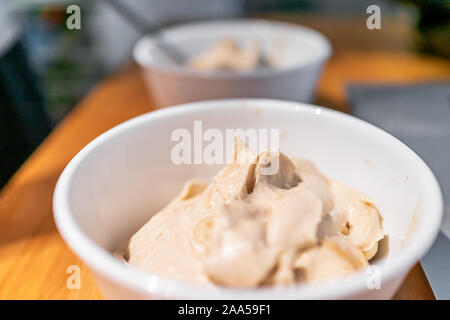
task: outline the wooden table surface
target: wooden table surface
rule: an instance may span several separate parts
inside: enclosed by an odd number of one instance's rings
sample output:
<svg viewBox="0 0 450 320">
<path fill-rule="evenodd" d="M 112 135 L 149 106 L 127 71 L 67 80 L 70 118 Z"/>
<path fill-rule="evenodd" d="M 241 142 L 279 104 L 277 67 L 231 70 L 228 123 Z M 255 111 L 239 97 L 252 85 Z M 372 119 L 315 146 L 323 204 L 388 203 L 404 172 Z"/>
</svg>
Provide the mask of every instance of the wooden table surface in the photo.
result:
<svg viewBox="0 0 450 320">
<path fill-rule="evenodd" d="M 0 193 L 0 299 L 98 299 L 102 298 L 87 268 L 67 247 L 57 232 L 52 216 L 52 194 L 58 177 L 65 166 L 76 153 L 95 137 L 112 127 L 128 119 L 155 109 L 145 87 L 138 69 L 135 65 L 129 65 L 98 84 L 72 111 L 22 166 Z M 398 32 L 405 32 L 397 23 L 387 24 L 384 30 L 370 31 L 355 27 L 355 22 L 349 24 L 347 20 L 328 24 L 328 20 L 305 18 L 294 20 L 315 27 L 325 33 L 333 42 L 335 52 L 325 69 L 318 87 L 317 104 L 347 111 L 345 89 L 348 83 L 407 83 L 448 78 L 450 74 L 450 65 L 448 61 L 434 57 L 411 53 L 407 45 L 398 46 Z M 394 298 L 400 299 L 433 299 L 434 297 L 419 263 L 411 271 Z M 69 290 L 66 285 L 67 275 L 66 270 L 69 265 L 78 265 L 81 270 L 81 288 Z M 375 45 L 366 39 L 369 35 L 377 39 Z M 292 21 L 293 17 L 281 17 Z M 366 23 L 357 19 L 356 23 Z"/>
</svg>

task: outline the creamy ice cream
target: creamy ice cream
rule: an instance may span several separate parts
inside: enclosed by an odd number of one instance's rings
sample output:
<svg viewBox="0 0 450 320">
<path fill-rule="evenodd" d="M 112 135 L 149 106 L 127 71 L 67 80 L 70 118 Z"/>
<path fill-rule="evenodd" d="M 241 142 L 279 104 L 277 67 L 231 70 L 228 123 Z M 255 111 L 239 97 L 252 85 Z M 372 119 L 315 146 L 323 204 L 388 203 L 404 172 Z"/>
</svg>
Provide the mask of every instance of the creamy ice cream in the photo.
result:
<svg viewBox="0 0 450 320">
<path fill-rule="evenodd" d="M 197 180 L 188 181 L 178 196 L 166 207 L 156 214 L 130 239 L 126 254 L 128 263 L 144 271 L 192 283 L 240 287 L 249 287 L 323 281 L 343 277 L 368 266 L 368 262 L 377 252 L 378 243 L 384 236 L 381 217 L 375 205 L 364 195 L 359 192 L 323 176 L 310 161 L 299 159 L 290 159 L 281 153 L 268 151 L 257 154 L 238 140 L 234 148 L 234 161 L 220 171 L 209 185 Z M 264 169 L 276 160 L 279 164 L 277 172 L 271 175 L 264 174 Z"/>
<path fill-rule="evenodd" d="M 237 44 L 237 42 L 231 39 L 221 39 L 213 46 L 208 50 L 199 55 L 187 61 L 187 66 L 198 71 L 209 71 L 222 69 L 235 70 L 252 70 L 258 68 L 261 63 L 261 49 L 259 43 L 255 41 L 249 41 L 245 46 L 241 47 Z"/>
</svg>

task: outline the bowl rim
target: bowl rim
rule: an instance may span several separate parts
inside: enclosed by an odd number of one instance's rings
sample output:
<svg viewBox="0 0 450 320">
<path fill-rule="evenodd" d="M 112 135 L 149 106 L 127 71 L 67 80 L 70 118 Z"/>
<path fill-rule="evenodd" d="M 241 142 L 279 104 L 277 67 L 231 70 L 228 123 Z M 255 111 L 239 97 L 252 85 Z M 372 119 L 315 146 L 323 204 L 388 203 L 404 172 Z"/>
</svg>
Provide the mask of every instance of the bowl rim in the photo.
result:
<svg viewBox="0 0 450 320">
<path fill-rule="evenodd" d="M 321 63 L 327 60 L 332 54 L 332 45 L 326 36 L 314 29 L 299 24 L 269 19 L 247 18 L 236 18 L 232 19 L 225 19 L 203 20 L 176 25 L 162 29 L 161 33 L 176 31 L 186 28 L 212 25 L 233 24 L 239 23 L 244 24 L 258 24 L 265 25 L 269 24 L 280 28 L 284 28 L 298 31 L 299 33 L 308 34 L 316 38 L 316 42 L 321 43 L 321 51 L 313 58 L 306 63 L 282 68 L 269 68 L 238 72 L 201 72 L 182 66 L 174 66 L 152 63 L 149 58 L 148 49 L 156 44 L 157 36 L 151 34 L 145 35 L 138 39 L 133 48 L 133 57 L 136 63 L 143 68 L 150 68 L 159 72 L 181 76 L 202 79 L 236 79 L 261 78 L 294 72 L 301 70 L 317 63 Z"/>
<path fill-rule="evenodd" d="M 339 121 L 359 127 L 358 129 L 368 130 L 395 145 L 405 156 L 405 161 L 411 161 L 417 169 L 421 178 L 426 184 L 422 202 L 427 195 L 426 207 L 427 219 L 421 218 L 414 235 L 410 238 L 408 243 L 396 258 L 378 264 L 384 280 L 390 281 L 405 274 L 426 252 L 431 246 L 439 231 L 443 213 L 443 199 L 439 184 L 432 171 L 419 156 L 399 140 L 383 130 L 369 123 L 347 114 L 337 111 L 309 104 L 282 100 L 266 99 L 222 99 L 183 104 L 154 111 L 135 117 L 116 126 L 97 137 L 81 150 L 69 163 L 63 171 L 56 185 L 53 200 L 54 219 L 61 236 L 75 254 L 97 274 L 125 288 L 148 296 L 150 294 L 160 298 L 215 299 L 325 299 L 348 296 L 366 289 L 367 274 L 362 271 L 348 277 L 324 284 L 299 284 L 286 287 L 274 287 L 247 289 L 211 287 L 185 283 L 170 279 L 154 274 L 148 274 L 122 263 L 109 252 L 102 248 L 86 235 L 73 217 L 69 203 L 69 192 L 71 183 L 80 165 L 88 155 L 104 142 L 115 137 L 136 126 L 173 116 L 181 116 L 186 113 L 216 111 L 218 107 L 226 108 L 239 106 L 246 108 L 276 109 L 277 111 L 300 112 L 329 117 Z"/>
</svg>

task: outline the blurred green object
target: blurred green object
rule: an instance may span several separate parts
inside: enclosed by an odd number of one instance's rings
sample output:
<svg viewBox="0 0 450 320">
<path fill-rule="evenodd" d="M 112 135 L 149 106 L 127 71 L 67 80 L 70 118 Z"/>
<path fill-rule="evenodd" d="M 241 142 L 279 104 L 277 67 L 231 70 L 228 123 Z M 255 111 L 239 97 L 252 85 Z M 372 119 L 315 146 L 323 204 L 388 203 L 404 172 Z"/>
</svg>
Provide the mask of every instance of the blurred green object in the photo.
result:
<svg viewBox="0 0 450 320">
<path fill-rule="evenodd" d="M 84 24 L 81 30 L 68 30 L 66 26 L 66 3 L 48 5 L 34 6 L 27 9 L 24 13 L 25 17 L 24 34 L 28 55 L 32 60 L 33 68 L 41 78 L 43 82 L 43 90 L 47 103 L 47 110 L 54 124 L 58 123 L 103 75 L 103 71 L 100 66 L 99 58 L 95 53 L 95 45 L 88 25 Z M 93 1 L 80 1 L 76 3 L 81 7 L 83 21 L 87 21 L 87 17 L 92 13 Z"/>
<path fill-rule="evenodd" d="M 417 24 L 417 28 L 420 33 L 420 46 L 423 51 L 439 55 L 450 58 L 450 0 L 408 0 L 407 3 L 411 3 L 416 7 L 419 14 Z"/>
</svg>

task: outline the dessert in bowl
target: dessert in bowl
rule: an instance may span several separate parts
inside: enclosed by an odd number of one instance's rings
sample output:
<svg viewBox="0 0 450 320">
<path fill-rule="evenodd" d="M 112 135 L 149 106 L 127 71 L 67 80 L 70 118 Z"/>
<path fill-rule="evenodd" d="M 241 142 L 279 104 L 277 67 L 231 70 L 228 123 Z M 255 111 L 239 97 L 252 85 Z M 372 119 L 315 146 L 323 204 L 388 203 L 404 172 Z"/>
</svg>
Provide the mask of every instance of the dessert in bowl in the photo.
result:
<svg viewBox="0 0 450 320">
<path fill-rule="evenodd" d="M 298 25 L 274 21 L 255 19 L 234 19 L 188 23 L 164 29 L 157 36 L 151 35 L 145 36 L 136 43 L 133 54 L 135 60 L 140 66 L 149 91 L 158 107 L 196 101 L 215 99 L 256 97 L 310 102 L 313 100 L 317 82 L 323 66 L 331 55 L 331 46 L 326 37 L 314 30 Z M 161 47 L 168 47 L 185 57 L 183 61 L 172 61 Z M 259 58 L 263 58 L 265 67 L 261 67 Z"/>
<path fill-rule="evenodd" d="M 391 298 L 411 267 L 425 254 L 438 232 L 442 213 L 442 199 L 439 187 L 433 174 L 418 156 L 402 143 L 382 130 L 348 115 L 318 107 L 292 102 L 255 99 L 243 99 L 200 102 L 166 109 L 146 114 L 121 124 L 94 140 L 73 159 L 64 171 L 56 187 L 54 199 L 55 220 L 62 236 L 73 250 L 92 270 L 101 290 L 106 298 L 234 298 L 243 299 L 292 298 L 296 299 L 367 298 Z M 173 131 L 182 127 L 195 134 L 194 121 L 202 120 L 203 130 L 213 128 L 221 132 L 231 129 L 280 129 L 279 148 L 292 158 L 304 158 L 312 160 L 322 174 L 367 195 L 377 207 L 382 217 L 383 237 L 375 257 L 366 256 L 373 268 L 361 268 L 345 276 L 326 281 L 243 287 L 231 283 L 204 285 L 153 272 L 144 272 L 117 259 L 113 254 L 155 214 L 168 204 L 180 191 L 185 181 L 197 176 L 206 181 L 224 166 L 217 164 L 176 164 L 171 157 L 175 143 L 172 138 Z M 375 271 L 375 286 L 371 281 Z"/>
<path fill-rule="evenodd" d="M 357 271 L 367 269 L 369 261 L 376 255 L 380 242 L 384 237 L 381 215 L 375 204 L 365 195 L 321 174 L 311 161 L 288 157 L 275 148 L 257 153 L 242 141 L 247 136 L 240 132 L 241 137 L 236 137 L 230 162 L 214 176 L 210 184 L 197 179 L 187 181 L 178 195 L 164 208 L 153 216 L 129 241 L 122 251 L 117 253 L 124 261 L 144 271 L 191 283 L 245 288 L 325 281 L 347 276 Z"/>
</svg>

